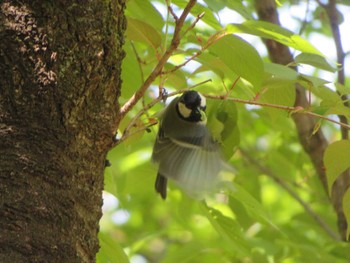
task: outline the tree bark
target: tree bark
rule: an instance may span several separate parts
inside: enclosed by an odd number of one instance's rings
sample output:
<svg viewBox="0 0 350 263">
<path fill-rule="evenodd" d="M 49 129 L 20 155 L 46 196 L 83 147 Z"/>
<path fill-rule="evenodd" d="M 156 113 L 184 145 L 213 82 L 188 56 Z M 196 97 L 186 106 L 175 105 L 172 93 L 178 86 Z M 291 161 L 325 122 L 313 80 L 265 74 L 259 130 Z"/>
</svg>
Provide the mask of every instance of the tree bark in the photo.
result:
<svg viewBox="0 0 350 263">
<path fill-rule="evenodd" d="M 0 178 L 0 262 L 94 262 L 96 254 L 99 248 L 97 235 L 102 203 L 103 175 L 106 154 L 112 142 L 114 125 L 118 117 L 120 88 L 121 82 L 120 78 L 121 62 L 124 55 L 122 47 L 126 21 L 123 14 L 125 0 L 85 1 L 59 0 L 55 1 L 23 0 L 5 0 L 0 3 Z"/>
<path fill-rule="evenodd" d="M 300 142 L 303 148 L 308 155 L 323 185 L 325 191 L 328 192 L 327 180 L 323 160 L 324 153 L 328 145 L 328 143 L 321 129 L 318 129 L 315 133 L 316 119 L 310 116 L 302 114 L 293 114 L 293 118 L 298 134 Z M 343 173 L 336 181 L 333 187 L 331 201 L 338 218 L 338 230 L 343 240 L 346 240 L 346 234 L 347 224 L 342 205 L 342 199 L 346 190 L 350 185 L 350 178 Z M 288 47 L 272 40 L 265 40 L 265 44 L 268 50 L 269 56 L 272 62 L 284 65 L 286 65 L 293 62 L 293 57 Z M 261 20 L 280 25 L 276 4 L 274 0 L 255 0 L 255 6 L 260 20 Z M 309 105 L 305 89 L 298 85 L 296 85 L 296 97 L 295 106 L 300 106 L 308 109 Z"/>
</svg>

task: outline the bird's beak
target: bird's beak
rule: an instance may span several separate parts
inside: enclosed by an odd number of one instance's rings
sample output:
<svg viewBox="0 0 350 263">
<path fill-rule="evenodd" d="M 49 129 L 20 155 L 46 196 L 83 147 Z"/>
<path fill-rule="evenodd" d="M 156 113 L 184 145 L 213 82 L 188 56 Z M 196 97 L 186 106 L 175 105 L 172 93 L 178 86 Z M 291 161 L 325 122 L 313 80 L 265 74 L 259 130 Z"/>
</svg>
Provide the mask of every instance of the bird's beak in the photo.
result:
<svg viewBox="0 0 350 263">
<path fill-rule="evenodd" d="M 206 124 L 207 122 L 207 118 L 205 112 L 199 108 L 198 109 L 199 113 L 200 111 L 201 117 L 201 122 L 202 124 Z"/>
</svg>

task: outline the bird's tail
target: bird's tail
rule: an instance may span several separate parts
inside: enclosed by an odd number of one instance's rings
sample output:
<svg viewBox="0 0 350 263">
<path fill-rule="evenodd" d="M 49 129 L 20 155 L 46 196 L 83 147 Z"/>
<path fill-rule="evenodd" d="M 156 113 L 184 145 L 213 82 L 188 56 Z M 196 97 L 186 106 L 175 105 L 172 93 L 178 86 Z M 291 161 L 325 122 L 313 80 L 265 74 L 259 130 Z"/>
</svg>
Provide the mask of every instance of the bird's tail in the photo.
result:
<svg viewBox="0 0 350 263">
<path fill-rule="evenodd" d="M 156 192 L 157 192 L 161 195 L 162 199 L 164 199 L 165 201 L 167 194 L 167 178 L 163 176 L 159 173 L 158 172 L 157 177 L 155 182 L 155 186 Z"/>
</svg>

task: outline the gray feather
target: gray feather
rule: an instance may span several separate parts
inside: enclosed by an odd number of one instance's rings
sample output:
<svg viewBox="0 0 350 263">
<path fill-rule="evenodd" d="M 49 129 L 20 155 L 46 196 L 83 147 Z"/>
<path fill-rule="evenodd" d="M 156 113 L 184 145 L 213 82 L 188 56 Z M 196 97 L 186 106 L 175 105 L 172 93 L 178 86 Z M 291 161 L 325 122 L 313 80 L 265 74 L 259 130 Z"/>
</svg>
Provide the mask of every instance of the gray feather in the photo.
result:
<svg viewBox="0 0 350 263">
<path fill-rule="evenodd" d="M 172 179 L 184 190 L 190 195 L 196 197 L 201 197 L 215 186 L 218 179 L 218 174 L 222 168 L 223 164 L 218 144 L 214 142 L 206 126 L 196 122 L 188 122 L 178 117 L 175 107 L 179 98 L 175 98 L 165 110 L 160 121 L 160 127 L 156 141 L 153 150 L 152 158 L 154 162 L 159 163 L 159 168 L 156 183 L 156 189 L 162 196 L 164 200 L 166 197 L 166 178 Z"/>
</svg>

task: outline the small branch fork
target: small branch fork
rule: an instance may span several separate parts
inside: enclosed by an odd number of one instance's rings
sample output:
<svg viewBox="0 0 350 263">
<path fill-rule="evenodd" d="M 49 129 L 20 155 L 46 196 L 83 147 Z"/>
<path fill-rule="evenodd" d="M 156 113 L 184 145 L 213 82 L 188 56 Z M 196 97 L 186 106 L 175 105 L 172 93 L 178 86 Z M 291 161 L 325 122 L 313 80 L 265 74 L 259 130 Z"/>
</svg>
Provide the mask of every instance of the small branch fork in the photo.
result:
<svg viewBox="0 0 350 263">
<path fill-rule="evenodd" d="M 154 69 L 141 86 L 123 106 L 121 107 L 118 121 L 115 126 L 118 127 L 120 122 L 125 116 L 144 95 L 146 91 L 158 76 L 169 74 L 183 67 L 199 56 L 209 47 L 226 34 L 223 32 L 218 32 L 212 36 L 203 47 L 184 62 L 167 71 L 163 71 L 164 65 L 179 45 L 182 37 L 195 27 L 198 22 L 204 15 L 204 13 L 199 14 L 194 21 L 185 31 L 181 36 L 181 32 L 186 18 L 196 3 L 196 0 L 190 0 L 179 18 L 171 7 L 168 0 L 166 0 L 169 12 L 175 21 L 175 31 L 170 45 L 160 58 Z M 319 118 L 340 125 L 343 130 L 350 130 L 350 125 L 345 122 L 340 121 L 336 121 L 330 118 L 309 111 L 299 106 L 295 107 L 265 103 L 259 102 L 255 100 L 246 100 L 229 97 L 229 94 L 240 78 L 237 78 L 228 92 L 224 95 L 213 96 L 215 95 L 204 94 L 204 96 L 211 99 L 228 100 L 238 103 L 274 108 L 284 110 L 292 114 L 303 114 Z M 157 122 L 152 122 L 137 130 L 130 133 L 130 129 L 134 126 L 136 122 L 147 110 L 151 108 L 157 103 L 165 99 L 161 92 L 159 96 L 150 103 L 144 106 L 132 119 L 124 131 L 120 139 L 116 140 L 113 144 L 114 147 L 119 144 L 130 136 L 148 129 Z M 212 80 L 206 80 L 194 86 L 168 94 L 166 97 L 174 96 L 184 92 L 185 91 L 203 84 Z M 160 91 L 163 89 L 160 86 Z"/>
<path fill-rule="evenodd" d="M 177 48 L 180 44 L 181 34 L 180 34 L 184 24 L 184 22 L 190 11 L 194 6 L 196 4 L 196 0 L 190 0 L 179 18 L 175 14 L 169 4 L 168 7 L 169 11 L 175 19 L 175 25 L 176 23 L 174 34 L 171 43 L 169 47 L 160 58 L 157 64 L 151 74 L 147 78 L 141 86 L 124 105 L 120 108 L 120 116 L 119 121 L 124 117 L 143 96 L 145 92 L 153 82 L 161 73 L 165 64 L 173 53 Z M 117 122 L 117 127 L 119 124 Z"/>
<path fill-rule="evenodd" d="M 230 90 L 227 91 L 227 94 L 222 95 L 218 95 L 203 94 L 206 98 L 218 100 L 227 100 L 238 103 L 263 107 L 267 107 L 272 108 L 283 110 L 288 112 L 291 114 L 303 114 L 311 116 L 331 122 L 336 124 L 350 131 L 350 125 L 346 124 L 313 112 L 306 110 L 298 105 L 297 107 L 265 103 L 252 100 L 247 100 L 236 98 L 228 97 L 234 86 L 237 82 L 239 78 L 237 78 Z M 119 144 L 131 136 L 148 129 L 151 125 L 152 126 L 157 122 L 152 121 L 139 129 L 131 133 L 130 130 L 135 124 L 138 119 L 148 110 L 161 101 L 165 99 L 164 95 L 161 95 L 145 106 L 135 115 L 126 128 L 121 138 L 117 140 L 115 145 Z M 189 89 L 193 89 L 212 80 L 208 79 L 195 85 L 188 88 L 175 91 L 166 95 L 166 98 L 174 96 L 181 94 Z"/>
</svg>

